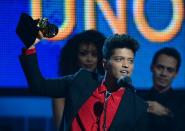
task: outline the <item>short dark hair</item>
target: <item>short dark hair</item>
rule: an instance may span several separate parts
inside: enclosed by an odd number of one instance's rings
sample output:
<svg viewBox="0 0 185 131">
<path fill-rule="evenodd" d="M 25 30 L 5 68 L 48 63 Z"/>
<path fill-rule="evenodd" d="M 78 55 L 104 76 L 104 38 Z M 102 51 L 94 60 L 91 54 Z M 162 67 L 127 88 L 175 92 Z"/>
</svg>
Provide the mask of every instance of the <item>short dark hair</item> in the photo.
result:
<svg viewBox="0 0 185 131">
<path fill-rule="evenodd" d="M 102 51 L 103 55 L 103 58 L 108 59 L 110 58 L 112 54 L 114 49 L 119 48 L 127 48 L 132 50 L 135 56 L 136 51 L 139 49 L 139 44 L 135 39 L 128 35 L 124 34 L 120 35 L 119 34 L 115 34 L 111 36 L 106 39 L 104 43 Z"/>
<path fill-rule="evenodd" d="M 181 61 L 181 56 L 179 52 L 177 51 L 178 50 L 172 47 L 165 47 L 161 49 L 156 52 L 154 56 L 152 61 L 152 65 L 150 66 L 153 66 L 156 62 L 159 56 L 163 54 L 167 55 L 168 56 L 174 57 L 177 61 L 177 67 L 176 65 L 177 69 L 177 71 L 176 69 L 177 73 L 180 67 Z"/>
<path fill-rule="evenodd" d="M 105 37 L 102 33 L 96 30 L 90 29 L 92 30 L 86 30 L 77 34 L 76 34 L 69 39 L 68 40 L 64 47 L 61 49 L 59 59 L 59 68 L 58 72 L 59 76 L 68 75 L 72 74 L 79 70 L 78 58 L 78 54 L 80 45 L 84 44 L 87 45 L 93 44 L 97 49 L 97 54 L 98 60 L 97 69 L 98 73 L 103 74 L 104 74 L 104 70 L 102 64 L 102 48 L 104 43 Z"/>
</svg>

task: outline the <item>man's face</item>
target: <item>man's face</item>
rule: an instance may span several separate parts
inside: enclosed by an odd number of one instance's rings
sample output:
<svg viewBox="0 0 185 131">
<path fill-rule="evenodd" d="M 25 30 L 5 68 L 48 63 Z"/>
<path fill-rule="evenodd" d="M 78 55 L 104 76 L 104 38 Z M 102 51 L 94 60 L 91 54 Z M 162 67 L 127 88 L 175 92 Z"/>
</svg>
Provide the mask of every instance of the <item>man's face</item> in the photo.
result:
<svg viewBox="0 0 185 131">
<path fill-rule="evenodd" d="M 114 49 L 111 57 L 107 60 L 105 60 L 105 62 L 104 66 L 107 72 L 107 75 L 110 77 L 117 79 L 121 78 L 123 76 L 130 76 L 133 70 L 134 64 L 134 54 L 132 50 L 125 48 L 117 48 L 115 49 Z"/>
<path fill-rule="evenodd" d="M 163 54 L 159 55 L 159 56 L 156 61 L 152 67 L 153 78 L 154 86 L 155 87 L 160 90 L 170 87 L 172 82 L 175 77 L 177 73 L 177 61 L 174 57 Z"/>
</svg>

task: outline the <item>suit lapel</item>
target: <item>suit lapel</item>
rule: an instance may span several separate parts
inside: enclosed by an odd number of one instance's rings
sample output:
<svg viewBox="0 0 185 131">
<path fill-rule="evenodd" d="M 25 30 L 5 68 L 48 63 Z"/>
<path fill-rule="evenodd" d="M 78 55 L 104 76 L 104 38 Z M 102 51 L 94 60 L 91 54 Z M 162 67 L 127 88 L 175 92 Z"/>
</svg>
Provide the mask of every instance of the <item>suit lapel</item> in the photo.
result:
<svg viewBox="0 0 185 131">
<path fill-rule="evenodd" d="M 123 125 L 122 126 L 124 127 L 129 126 L 130 123 L 134 123 L 135 119 L 134 117 L 135 117 L 134 113 L 132 112 L 134 112 L 134 108 L 133 95 L 131 91 L 127 89 L 126 90 L 124 94 L 124 96 L 123 96 L 118 109 L 116 114 L 113 120 L 111 125 L 110 130 L 115 127 Z"/>
<path fill-rule="evenodd" d="M 73 94 L 71 96 L 73 100 L 74 104 L 73 102 L 73 110 L 72 114 L 73 112 L 72 118 L 74 118 L 78 112 L 80 108 L 88 99 L 92 94 L 95 89 L 96 89 L 100 82 L 99 82 L 96 74 L 91 72 L 89 72 L 85 70 L 81 70 L 79 74 L 76 75 L 79 75 L 75 78 L 72 89 L 73 89 Z M 75 87 L 77 84 L 78 86 L 79 87 Z"/>
<path fill-rule="evenodd" d="M 129 89 L 126 89 L 125 93 L 122 99 L 117 112 L 115 116 L 111 125 L 110 130 L 115 129 L 113 128 L 118 128 L 120 130 L 129 130 L 133 129 L 134 130 L 139 119 L 144 112 L 145 114 L 147 109 L 147 105 L 146 103 L 143 99 L 136 95 L 136 93 L 135 93 Z"/>
</svg>

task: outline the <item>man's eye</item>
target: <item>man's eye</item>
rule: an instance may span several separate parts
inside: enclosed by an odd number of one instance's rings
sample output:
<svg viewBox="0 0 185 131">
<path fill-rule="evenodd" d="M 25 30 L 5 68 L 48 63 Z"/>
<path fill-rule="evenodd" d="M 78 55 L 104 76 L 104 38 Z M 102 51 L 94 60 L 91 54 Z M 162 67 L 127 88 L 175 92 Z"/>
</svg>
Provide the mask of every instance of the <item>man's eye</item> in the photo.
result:
<svg viewBox="0 0 185 131">
<path fill-rule="evenodd" d="M 115 58 L 114 60 L 118 62 L 119 62 L 123 59 L 119 58 Z"/>
<path fill-rule="evenodd" d="M 167 68 L 168 72 L 171 73 L 175 72 L 175 69 L 173 68 Z"/>
<path fill-rule="evenodd" d="M 131 64 L 133 64 L 134 60 L 133 61 L 132 59 L 127 61 Z"/>
<path fill-rule="evenodd" d="M 164 67 L 160 65 L 157 65 L 157 69 L 163 69 Z"/>
</svg>

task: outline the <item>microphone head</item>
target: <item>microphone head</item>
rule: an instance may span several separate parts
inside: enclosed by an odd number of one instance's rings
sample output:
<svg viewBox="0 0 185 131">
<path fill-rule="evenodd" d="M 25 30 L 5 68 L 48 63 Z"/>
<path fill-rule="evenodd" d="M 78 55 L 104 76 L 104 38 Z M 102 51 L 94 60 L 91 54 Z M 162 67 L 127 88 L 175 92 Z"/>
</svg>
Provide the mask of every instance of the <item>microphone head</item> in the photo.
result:
<svg viewBox="0 0 185 131">
<path fill-rule="evenodd" d="M 128 76 L 125 76 L 121 77 L 121 78 L 117 80 L 117 83 L 119 87 L 124 87 L 128 88 L 132 87 L 132 81 L 130 77 Z"/>
</svg>

